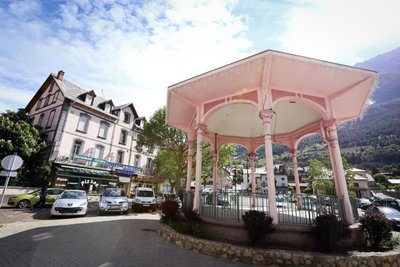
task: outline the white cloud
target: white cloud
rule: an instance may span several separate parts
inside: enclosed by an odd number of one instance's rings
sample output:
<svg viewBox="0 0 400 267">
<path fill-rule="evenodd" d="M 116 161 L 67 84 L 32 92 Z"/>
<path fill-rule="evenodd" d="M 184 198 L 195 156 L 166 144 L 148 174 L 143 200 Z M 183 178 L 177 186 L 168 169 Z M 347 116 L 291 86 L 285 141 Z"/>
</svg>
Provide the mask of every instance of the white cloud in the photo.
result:
<svg viewBox="0 0 400 267">
<path fill-rule="evenodd" d="M 9 30 L 0 30 L 0 34 L 8 36 L 17 35 L 18 51 L 13 48 L 14 40 L 9 41 L 10 48 L 0 47 L 0 62 L 7 62 L 7 71 L 0 71 L 0 82 L 3 75 L 10 79 L 13 75 L 20 76 L 28 90 L 37 90 L 50 72 L 54 73 L 61 69 L 65 71 L 65 78 L 84 88 L 93 89 L 99 94 L 103 91 L 106 98 L 112 99 L 118 105 L 132 101 L 140 115 L 151 116 L 156 109 L 166 104 L 167 86 L 248 55 L 248 50 L 252 43 L 241 35 L 247 29 L 241 17 L 232 15 L 231 10 L 236 1 L 176 1 L 167 2 L 161 1 L 148 1 L 141 7 L 130 2 L 120 5 L 110 1 L 106 6 L 98 1 L 70 1 L 65 5 L 60 7 L 57 17 L 50 18 L 46 21 L 37 19 L 33 21 L 36 34 L 29 33 L 32 24 L 13 25 Z M 27 105 L 20 99 L 20 105 Z"/>
<path fill-rule="evenodd" d="M 357 62 L 362 61 L 376 55 L 376 50 L 387 50 L 400 43 L 400 16 L 397 14 L 400 9 L 400 2 L 397 0 L 388 0 L 384 1 L 374 0 L 328 0 L 324 1 L 302 1 L 297 3 L 286 15 L 286 24 L 287 30 L 280 40 L 284 50 L 297 54 L 328 60 L 339 62 L 352 65 Z"/>
</svg>

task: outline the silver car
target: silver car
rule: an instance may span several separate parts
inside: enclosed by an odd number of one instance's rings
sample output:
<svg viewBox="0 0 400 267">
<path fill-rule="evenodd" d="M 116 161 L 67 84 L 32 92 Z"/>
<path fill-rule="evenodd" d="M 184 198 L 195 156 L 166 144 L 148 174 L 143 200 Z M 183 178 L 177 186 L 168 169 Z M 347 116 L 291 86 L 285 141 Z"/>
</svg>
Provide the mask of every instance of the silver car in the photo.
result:
<svg viewBox="0 0 400 267">
<path fill-rule="evenodd" d="M 125 214 L 128 214 L 129 206 L 128 199 L 125 190 L 120 188 L 106 188 L 102 195 L 101 195 L 98 208 L 98 215 L 101 215 L 106 212 L 121 212 Z"/>
</svg>

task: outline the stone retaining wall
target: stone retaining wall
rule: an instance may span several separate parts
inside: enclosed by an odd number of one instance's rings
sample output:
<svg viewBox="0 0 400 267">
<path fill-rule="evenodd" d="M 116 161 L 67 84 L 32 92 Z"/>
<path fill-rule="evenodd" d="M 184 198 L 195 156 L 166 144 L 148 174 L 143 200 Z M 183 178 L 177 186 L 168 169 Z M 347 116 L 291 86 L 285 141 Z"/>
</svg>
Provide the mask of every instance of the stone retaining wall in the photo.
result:
<svg viewBox="0 0 400 267">
<path fill-rule="evenodd" d="M 328 266 L 343 266 L 350 267 L 367 266 L 400 267 L 400 251 L 380 252 L 374 252 L 368 253 L 356 252 L 346 255 L 333 255 L 317 253 L 277 250 L 270 249 L 266 250 L 260 249 L 256 249 L 228 244 L 219 242 L 200 239 L 178 233 L 164 224 L 160 224 L 159 231 L 162 237 L 178 246 L 204 254 L 233 261 L 262 266 Z"/>
</svg>

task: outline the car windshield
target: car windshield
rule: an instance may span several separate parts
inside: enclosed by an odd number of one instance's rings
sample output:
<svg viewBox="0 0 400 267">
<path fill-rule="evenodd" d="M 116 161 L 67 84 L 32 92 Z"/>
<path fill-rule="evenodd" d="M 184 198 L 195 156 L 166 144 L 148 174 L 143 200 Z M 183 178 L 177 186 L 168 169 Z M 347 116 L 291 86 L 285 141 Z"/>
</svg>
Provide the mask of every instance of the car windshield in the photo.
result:
<svg viewBox="0 0 400 267">
<path fill-rule="evenodd" d="M 394 209 L 379 209 L 380 211 L 384 213 L 388 216 L 395 217 L 400 217 L 400 212 Z"/>
<path fill-rule="evenodd" d="M 29 194 L 33 194 L 38 193 L 42 190 L 40 189 L 38 190 L 36 190 L 32 192 L 28 193 Z"/>
<path fill-rule="evenodd" d="M 154 197 L 154 195 L 152 191 L 138 191 L 137 196 L 142 197 Z"/>
<path fill-rule="evenodd" d="M 123 197 L 126 196 L 125 191 L 122 189 L 115 188 L 109 189 L 111 188 L 104 190 L 103 196 L 119 197 Z"/>
<path fill-rule="evenodd" d="M 60 197 L 62 199 L 85 199 L 86 197 L 86 193 L 81 191 L 66 191 L 62 193 Z"/>
</svg>

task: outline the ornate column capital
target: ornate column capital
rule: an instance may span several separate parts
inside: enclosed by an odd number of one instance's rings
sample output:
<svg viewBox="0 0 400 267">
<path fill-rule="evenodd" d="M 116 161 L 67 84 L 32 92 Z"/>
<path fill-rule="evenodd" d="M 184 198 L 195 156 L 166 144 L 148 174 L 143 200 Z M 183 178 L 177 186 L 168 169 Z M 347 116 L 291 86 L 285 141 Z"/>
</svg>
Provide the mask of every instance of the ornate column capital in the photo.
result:
<svg viewBox="0 0 400 267">
<path fill-rule="evenodd" d="M 334 146 L 338 141 L 337 131 L 336 126 L 336 120 L 334 119 L 330 119 L 332 120 L 323 121 L 322 126 L 323 124 L 324 130 L 324 134 L 326 141 L 330 146 Z"/>
<path fill-rule="evenodd" d="M 274 114 L 272 109 L 266 109 L 268 110 L 263 110 L 259 112 L 259 117 L 264 121 L 268 121 L 272 120 L 273 114 Z"/>
<path fill-rule="evenodd" d="M 196 124 L 194 128 L 198 133 L 200 132 L 202 133 L 207 129 L 207 125 L 202 123 L 198 123 L 200 124 Z"/>
<path fill-rule="evenodd" d="M 185 143 L 187 144 L 189 148 L 192 148 L 193 147 L 195 142 L 193 140 L 189 140 Z"/>
<path fill-rule="evenodd" d="M 250 160 L 254 160 L 256 156 L 256 154 L 252 152 L 253 153 L 249 153 L 248 155 L 250 159 Z"/>
</svg>

